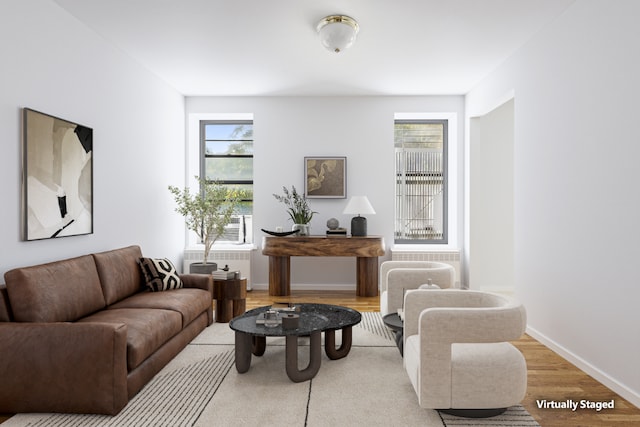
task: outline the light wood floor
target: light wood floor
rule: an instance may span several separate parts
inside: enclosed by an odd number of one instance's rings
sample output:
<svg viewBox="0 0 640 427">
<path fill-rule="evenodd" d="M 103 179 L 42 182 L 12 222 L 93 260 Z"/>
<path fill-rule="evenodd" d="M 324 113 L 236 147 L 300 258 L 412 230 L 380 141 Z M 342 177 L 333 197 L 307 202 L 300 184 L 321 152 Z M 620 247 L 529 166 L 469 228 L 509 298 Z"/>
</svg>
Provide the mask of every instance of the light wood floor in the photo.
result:
<svg viewBox="0 0 640 427">
<path fill-rule="evenodd" d="M 528 370 L 528 392 L 522 404 L 543 427 L 635 427 L 640 425 L 640 409 L 636 407 L 526 334 L 513 344 L 521 350 L 527 360 Z M 270 297 L 267 291 L 253 290 L 247 294 L 247 310 L 277 302 L 300 302 L 323 303 L 347 306 L 360 311 L 379 311 L 379 297 L 356 297 L 353 292 L 325 291 L 294 291 L 291 297 Z M 615 409 L 596 412 L 595 410 L 579 409 L 575 412 L 568 410 L 539 409 L 536 403 L 538 399 L 561 401 L 572 399 L 577 402 L 583 399 L 594 401 L 609 401 L 613 399 L 615 403 Z M 7 420 L 12 414 L 0 414 L 0 423 Z"/>
</svg>

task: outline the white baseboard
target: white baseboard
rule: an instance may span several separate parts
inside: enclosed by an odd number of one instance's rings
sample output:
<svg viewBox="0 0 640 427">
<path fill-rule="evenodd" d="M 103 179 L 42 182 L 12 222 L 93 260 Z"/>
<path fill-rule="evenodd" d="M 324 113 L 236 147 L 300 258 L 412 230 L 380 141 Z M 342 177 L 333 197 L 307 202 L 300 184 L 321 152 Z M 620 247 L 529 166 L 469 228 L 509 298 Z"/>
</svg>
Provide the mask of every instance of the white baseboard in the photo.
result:
<svg viewBox="0 0 640 427">
<path fill-rule="evenodd" d="M 569 351 L 554 341 L 532 328 L 527 327 L 526 332 L 528 334 L 586 373 L 637 407 L 640 407 L 640 395 L 619 382 L 573 353 Z"/>
</svg>

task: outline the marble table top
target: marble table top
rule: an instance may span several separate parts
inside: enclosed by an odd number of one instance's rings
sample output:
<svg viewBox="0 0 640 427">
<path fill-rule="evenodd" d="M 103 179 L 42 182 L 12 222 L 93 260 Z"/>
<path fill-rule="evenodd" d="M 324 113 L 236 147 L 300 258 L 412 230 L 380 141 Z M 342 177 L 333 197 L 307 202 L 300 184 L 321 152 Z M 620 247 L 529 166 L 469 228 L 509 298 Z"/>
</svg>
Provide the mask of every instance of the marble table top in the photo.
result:
<svg viewBox="0 0 640 427">
<path fill-rule="evenodd" d="M 271 306 L 260 307 L 249 311 L 240 316 L 233 318 L 228 325 L 233 330 L 257 336 L 281 336 L 294 335 L 298 336 L 307 335 L 315 331 L 319 331 L 336 330 L 355 325 L 361 321 L 361 314 L 357 311 L 350 308 L 340 306 L 324 304 L 309 304 L 303 303 L 294 305 L 301 310 L 294 312 L 300 316 L 298 327 L 294 329 L 289 329 L 283 328 L 281 324 L 275 327 L 267 327 L 262 324 L 257 324 L 256 321 L 259 316 L 271 308 Z M 287 312 L 283 312 L 285 316 Z"/>
</svg>

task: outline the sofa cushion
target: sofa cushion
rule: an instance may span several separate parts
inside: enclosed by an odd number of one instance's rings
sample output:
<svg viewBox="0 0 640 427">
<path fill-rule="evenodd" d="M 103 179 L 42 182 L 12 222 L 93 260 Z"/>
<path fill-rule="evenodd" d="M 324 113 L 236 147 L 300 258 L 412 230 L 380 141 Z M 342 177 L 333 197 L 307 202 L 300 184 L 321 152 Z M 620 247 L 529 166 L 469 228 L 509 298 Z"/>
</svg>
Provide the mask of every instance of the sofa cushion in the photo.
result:
<svg viewBox="0 0 640 427">
<path fill-rule="evenodd" d="M 138 308 L 103 310 L 79 320 L 79 322 L 95 322 L 125 324 L 127 328 L 127 368 L 129 372 L 137 367 L 171 338 L 182 330 L 182 319 L 180 313 L 169 310 Z"/>
<path fill-rule="evenodd" d="M 142 292 L 121 301 L 107 308 L 111 309 L 134 308 L 148 308 L 172 310 L 178 312 L 182 317 L 182 329 L 190 323 L 202 313 L 207 311 L 212 305 L 211 294 L 207 291 L 201 289 L 189 288 L 184 288 L 160 292 Z"/>
<path fill-rule="evenodd" d="M 123 248 L 93 254 L 104 296 L 107 305 L 110 305 L 140 291 L 142 287 L 142 282 L 140 270 L 136 261 L 142 256 L 141 250 L 139 246 L 130 246 Z"/>
<path fill-rule="evenodd" d="M 97 270 L 93 258 L 89 255 L 40 265 L 14 269 L 5 273 L 5 280 L 10 303 L 15 321 L 22 322 L 57 322 L 74 321 L 89 314 L 104 308 L 106 304 L 103 295 Z"/>
<path fill-rule="evenodd" d="M 172 262 L 168 259 L 140 258 L 138 261 L 140 268 L 145 279 L 145 285 L 151 292 L 163 291 L 173 289 L 178 289 L 183 287 L 182 282 Z"/>
</svg>

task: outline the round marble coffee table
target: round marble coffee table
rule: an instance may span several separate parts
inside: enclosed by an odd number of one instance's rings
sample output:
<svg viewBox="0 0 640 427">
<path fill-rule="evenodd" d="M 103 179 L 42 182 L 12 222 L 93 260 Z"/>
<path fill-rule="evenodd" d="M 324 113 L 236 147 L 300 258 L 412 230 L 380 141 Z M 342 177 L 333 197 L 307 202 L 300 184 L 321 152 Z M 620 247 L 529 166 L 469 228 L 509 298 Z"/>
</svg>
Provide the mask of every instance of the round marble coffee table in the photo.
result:
<svg viewBox="0 0 640 427">
<path fill-rule="evenodd" d="M 280 324 L 274 327 L 267 327 L 263 324 L 255 323 L 261 314 L 269 310 L 270 306 L 261 307 L 248 311 L 244 314 L 230 320 L 229 327 L 235 331 L 235 367 L 240 374 L 249 371 L 252 354 L 256 356 L 262 356 L 266 348 L 266 337 L 286 337 L 285 352 L 285 363 L 287 375 L 293 382 L 301 382 L 313 378 L 318 372 L 321 362 L 321 333 L 325 332 L 325 352 L 330 359 L 335 360 L 347 356 L 350 350 L 352 341 L 352 327 L 361 321 L 361 315 L 358 311 L 345 307 L 323 304 L 297 304 L 299 319 L 297 328 L 287 328 Z M 310 336 L 310 358 L 308 366 L 300 371 L 298 367 L 298 340 L 299 336 Z M 335 330 L 342 330 L 342 341 L 340 347 L 336 349 L 335 336 Z"/>
</svg>

